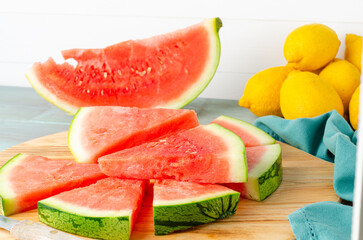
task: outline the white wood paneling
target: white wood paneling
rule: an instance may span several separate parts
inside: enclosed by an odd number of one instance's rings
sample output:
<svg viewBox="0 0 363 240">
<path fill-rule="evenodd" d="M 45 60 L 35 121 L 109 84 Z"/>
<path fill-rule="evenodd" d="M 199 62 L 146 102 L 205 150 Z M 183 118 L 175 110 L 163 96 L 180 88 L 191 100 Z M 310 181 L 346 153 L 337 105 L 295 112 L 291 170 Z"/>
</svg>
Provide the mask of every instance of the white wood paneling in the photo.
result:
<svg viewBox="0 0 363 240">
<path fill-rule="evenodd" d="M 50 56 L 55 56 L 59 58 L 59 50 L 73 48 L 96 48 L 105 46 L 130 39 L 144 38 L 182 28 L 198 22 L 207 17 L 219 16 L 223 21 L 224 26 L 220 31 L 222 50 L 221 61 L 214 79 L 201 96 L 206 97 L 233 99 L 239 99 L 247 80 L 255 73 L 266 68 L 286 64 L 282 51 L 284 41 L 288 33 L 298 26 L 308 23 L 315 22 L 326 24 L 336 31 L 342 43 L 338 56 L 342 58 L 344 51 L 344 39 L 346 33 L 363 34 L 363 0 L 347 0 L 343 2 L 336 0 L 305 0 L 304 2 L 292 0 L 258 1 L 217 0 L 205 1 L 191 0 L 177 1 L 155 0 L 151 1 L 83 0 L 72 0 L 54 1 L 38 0 L 28 1 L 22 0 L 10 1 L 0 0 L 0 85 L 21 86 L 30 86 L 24 76 L 25 71 L 36 61 L 44 61 Z"/>
</svg>

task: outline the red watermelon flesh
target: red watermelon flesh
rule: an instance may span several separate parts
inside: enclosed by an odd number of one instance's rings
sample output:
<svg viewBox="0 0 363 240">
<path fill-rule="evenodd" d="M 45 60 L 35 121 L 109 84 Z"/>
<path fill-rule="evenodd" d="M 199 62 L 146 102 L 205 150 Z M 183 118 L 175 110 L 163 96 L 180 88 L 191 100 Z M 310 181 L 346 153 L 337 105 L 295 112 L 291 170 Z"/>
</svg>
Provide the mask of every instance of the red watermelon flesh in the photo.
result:
<svg viewBox="0 0 363 240">
<path fill-rule="evenodd" d="M 68 63 L 58 64 L 51 58 L 43 63 L 35 63 L 32 68 L 26 75 L 35 90 L 47 100 L 73 115 L 79 107 L 109 105 L 144 107 L 156 107 L 179 108 L 187 104 L 200 94 L 208 84 L 216 71 L 219 62 L 220 46 L 218 31 L 222 24 L 220 18 L 206 19 L 206 20 L 198 24 L 173 32 L 140 40 L 131 40 L 112 45 L 102 49 L 70 49 L 62 52 L 64 59 L 74 59 L 78 64 L 74 67 Z"/>
<path fill-rule="evenodd" d="M 53 160 L 40 156 L 35 156 L 23 154 L 18 154 L 4 165 L 0 170 L 0 198 L 2 202 L 0 213 L 6 215 L 10 215 L 18 212 L 22 212 L 36 207 L 37 201 L 74 188 L 88 185 L 95 182 L 99 179 L 107 177 L 100 171 L 98 164 L 80 164 L 70 160 Z"/>
<path fill-rule="evenodd" d="M 244 143 L 246 147 L 258 146 L 263 145 L 273 144 L 275 143 L 275 139 L 274 139 L 266 133 L 260 129 L 251 124 L 241 120 L 223 115 L 213 120 L 212 123 L 215 123 L 221 125 L 221 126 L 230 130 L 236 134 L 241 138 Z"/>
<path fill-rule="evenodd" d="M 146 143 L 108 155 L 99 158 L 100 169 L 107 175 L 116 177 L 142 179 L 159 179 L 170 178 L 183 181 L 189 181 L 209 183 L 243 182 L 247 180 L 247 173 L 246 162 L 243 143 L 238 136 L 226 129 L 216 124 L 211 124 L 206 126 L 202 126 L 174 134 L 154 142 Z"/>
<path fill-rule="evenodd" d="M 131 180 L 115 178 L 105 178 L 89 186 L 75 189 L 54 196 L 43 200 L 38 203 L 38 210 L 40 221 L 53 227 L 64 231 L 88 237 L 100 239 L 128 239 L 131 233 L 136 220 L 137 214 L 141 207 L 144 193 L 145 185 L 144 181 L 138 180 Z"/>
<path fill-rule="evenodd" d="M 152 140 L 171 133 L 192 128 L 198 126 L 198 119 L 196 114 L 193 110 L 179 109 L 163 109 L 135 108 L 115 106 L 106 106 L 102 107 L 85 107 L 80 109 L 75 116 L 69 129 L 68 142 L 69 147 L 77 162 L 88 163 L 97 162 L 97 157 L 140 144 L 144 142 Z"/>
</svg>

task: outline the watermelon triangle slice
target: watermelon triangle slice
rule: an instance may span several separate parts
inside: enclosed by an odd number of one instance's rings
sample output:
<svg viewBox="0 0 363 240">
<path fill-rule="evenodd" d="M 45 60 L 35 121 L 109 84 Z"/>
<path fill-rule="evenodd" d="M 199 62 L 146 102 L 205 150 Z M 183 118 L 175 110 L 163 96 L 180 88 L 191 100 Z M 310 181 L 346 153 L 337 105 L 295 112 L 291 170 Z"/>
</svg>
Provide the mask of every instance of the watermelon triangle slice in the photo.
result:
<svg viewBox="0 0 363 240">
<path fill-rule="evenodd" d="M 248 168 L 248 181 L 245 183 L 239 183 L 223 184 L 241 193 L 241 197 L 257 201 L 262 201 L 272 194 L 279 186 L 282 180 L 282 166 L 281 147 L 279 144 L 275 144 L 276 140 L 266 133 L 253 125 L 241 120 L 234 118 L 222 115 L 211 122 L 220 125 L 232 131 L 242 139 L 246 147 L 246 153 Z"/>
<path fill-rule="evenodd" d="M 51 58 L 43 63 L 35 63 L 26 76 L 35 90 L 48 101 L 71 114 L 75 114 L 79 107 L 94 106 L 113 106 L 181 108 L 198 96 L 210 82 L 215 73 L 219 63 L 220 55 L 220 42 L 218 32 L 222 25 L 220 18 L 211 18 L 192 26 L 162 35 L 140 40 L 131 40 L 115 44 L 102 49 L 70 49 L 62 52 L 64 59 L 74 59 L 78 64 L 74 67 L 68 63 L 58 64 Z"/>
<path fill-rule="evenodd" d="M 99 158 L 100 169 L 107 175 L 116 177 L 140 179 L 157 179 L 172 178 L 177 180 L 207 183 L 247 182 L 247 169 L 244 145 L 240 138 L 232 132 L 216 124 L 205 125 L 171 135 L 153 142 L 146 143 L 111 154 Z"/>
<path fill-rule="evenodd" d="M 74 188 L 88 185 L 106 177 L 100 170 L 98 164 L 81 164 L 68 160 L 53 160 L 40 156 L 35 156 L 23 154 L 18 154 L 0 168 L 0 214 L 4 215 L 8 215 L 32 209 L 36 207 L 37 201 Z"/>
<path fill-rule="evenodd" d="M 100 156 L 107 154 L 126 148 L 141 144 L 141 143 L 155 139 L 167 134 L 195 127 L 199 125 L 197 116 L 195 112 L 191 110 L 179 109 L 162 109 L 136 108 L 113 106 L 107 106 L 103 107 L 85 107 L 79 109 L 72 122 L 69 130 L 68 141 L 68 145 L 77 162 L 86 163 L 95 163 Z"/>
<path fill-rule="evenodd" d="M 130 180 L 114 178 L 105 178 L 89 186 L 68 191 L 43 200 L 38 202 L 38 211 L 40 221 L 50 226 L 63 231 L 91 238 L 104 239 L 129 239 L 131 233 L 139 210 L 141 208 L 145 185 L 144 181 L 138 180 Z"/>
<path fill-rule="evenodd" d="M 154 222 L 154 227 L 155 235 L 164 235 L 175 231 L 182 230 L 228 217 L 235 213 L 239 202 L 240 194 L 237 192 L 222 186 L 213 184 L 203 184 L 187 182 L 181 182 L 168 179 L 166 180 L 159 180 L 155 182 L 154 187 L 153 212 Z"/>
<path fill-rule="evenodd" d="M 221 116 L 213 120 L 212 123 L 215 123 L 232 131 L 240 137 L 244 143 L 246 147 L 265 145 L 273 144 L 277 141 L 276 140 L 266 133 L 260 129 L 251 124 L 241 120 L 227 116 L 221 115 Z"/>
</svg>

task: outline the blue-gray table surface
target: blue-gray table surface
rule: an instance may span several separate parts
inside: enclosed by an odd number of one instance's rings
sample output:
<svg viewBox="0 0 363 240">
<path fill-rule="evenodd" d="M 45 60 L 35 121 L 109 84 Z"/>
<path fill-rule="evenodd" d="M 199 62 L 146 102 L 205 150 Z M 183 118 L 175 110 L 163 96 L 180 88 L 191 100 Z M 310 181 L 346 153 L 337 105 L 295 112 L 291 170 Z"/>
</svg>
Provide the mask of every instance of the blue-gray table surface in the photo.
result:
<svg viewBox="0 0 363 240">
<path fill-rule="evenodd" d="M 21 87 L 0 86 L 0 151 L 4 150 L 10 147 L 29 140 L 59 132 L 67 131 L 71 122 L 74 117 L 59 109 L 44 99 L 31 88 Z M 221 115 L 225 115 L 237 118 L 252 123 L 258 118 L 248 110 L 239 106 L 237 100 L 227 100 L 204 98 L 197 98 L 184 108 L 196 110 L 200 124 L 206 124 L 210 122 L 215 118 Z"/>
</svg>

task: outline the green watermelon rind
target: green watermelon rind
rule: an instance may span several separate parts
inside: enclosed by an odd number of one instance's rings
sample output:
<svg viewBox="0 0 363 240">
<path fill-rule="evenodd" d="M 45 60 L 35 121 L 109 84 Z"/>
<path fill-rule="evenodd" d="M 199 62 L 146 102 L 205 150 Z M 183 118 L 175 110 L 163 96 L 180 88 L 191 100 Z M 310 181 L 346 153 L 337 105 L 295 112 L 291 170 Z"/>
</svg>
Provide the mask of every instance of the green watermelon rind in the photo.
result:
<svg viewBox="0 0 363 240">
<path fill-rule="evenodd" d="M 220 116 L 211 122 L 218 120 L 224 121 L 229 123 L 248 132 L 252 135 L 260 140 L 260 145 L 268 145 L 273 144 L 277 141 L 268 134 L 262 130 L 253 125 L 249 123 L 236 118 L 231 117 L 224 115 Z M 218 124 L 217 121 L 216 124 Z"/>
<path fill-rule="evenodd" d="M 244 144 L 240 137 L 231 131 L 217 124 L 212 123 L 204 127 L 209 130 L 209 132 L 224 140 L 229 149 L 228 150 L 231 155 L 228 157 L 230 161 L 230 182 L 247 182 L 248 178 L 248 172 L 246 155 L 245 148 Z"/>
<path fill-rule="evenodd" d="M 219 64 L 221 48 L 220 40 L 219 35 L 219 29 L 223 26 L 222 22 L 220 18 L 210 18 L 212 19 L 207 19 L 203 22 L 210 35 L 210 45 L 211 43 L 210 51 L 209 62 L 206 63 L 206 67 L 201 75 L 194 85 L 190 86 L 189 89 L 176 99 L 165 104 L 155 107 L 172 108 L 181 108 L 187 105 L 203 92 L 203 91 L 208 85 L 214 76 L 216 71 Z M 74 115 L 77 111 L 79 107 L 73 105 L 57 97 L 45 87 L 43 85 L 38 79 L 37 74 L 32 67 L 25 75 L 27 79 L 33 88 L 38 94 L 51 103 L 57 107 L 70 114 L 70 115 Z"/>
<path fill-rule="evenodd" d="M 175 231 L 184 230 L 196 226 L 211 222 L 231 216 L 235 214 L 239 201 L 240 193 L 234 191 L 230 192 L 229 192 L 221 196 L 219 192 L 217 197 L 209 197 L 203 200 L 197 201 L 192 200 L 188 203 L 183 199 L 183 203 L 172 205 L 153 205 L 154 225 L 154 231 L 155 235 L 165 235 Z"/>
<path fill-rule="evenodd" d="M 53 201 L 49 198 L 38 202 L 38 213 L 40 222 L 62 231 L 63 231 L 82 236 L 91 238 L 104 239 L 129 239 L 131 232 L 131 225 L 130 214 L 120 213 L 109 211 L 96 211 L 90 208 L 87 210 L 87 214 L 79 214 L 75 211 L 71 212 L 76 208 L 82 208 L 78 206 L 70 206 L 71 204 L 66 203 L 62 204 L 57 201 Z"/>
<path fill-rule="evenodd" d="M 282 155 L 281 148 L 280 144 L 274 144 L 269 146 L 277 149 L 274 151 L 277 152 L 273 154 L 269 154 L 267 159 L 256 166 L 249 173 L 249 177 L 247 183 L 244 183 L 246 187 L 247 193 L 247 198 L 252 200 L 259 201 L 263 201 L 274 192 L 280 185 L 282 181 Z M 270 151 L 267 153 L 271 153 Z"/>
<path fill-rule="evenodd" d="M 5 163 L 0 169 L 0 214 L 6 216 L 10 215 L 16 212 L 16 195 L 13 191 L 9 186 L 10 184 L 7 178 L 8 178 L 7 173 L 14 167 L 21 163 L 21 160 L 25 158 L 27 155 L 19 153 Z"/>
</svg>

